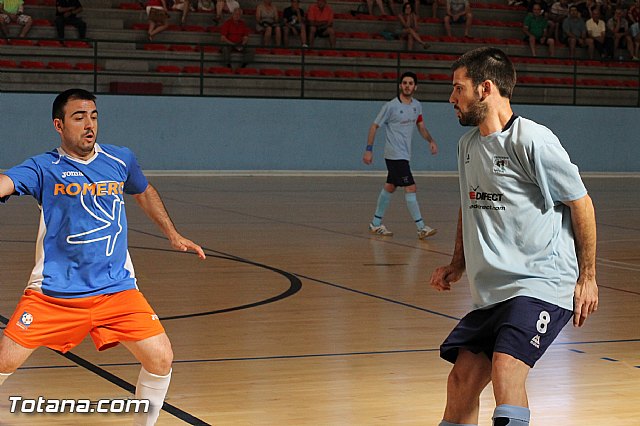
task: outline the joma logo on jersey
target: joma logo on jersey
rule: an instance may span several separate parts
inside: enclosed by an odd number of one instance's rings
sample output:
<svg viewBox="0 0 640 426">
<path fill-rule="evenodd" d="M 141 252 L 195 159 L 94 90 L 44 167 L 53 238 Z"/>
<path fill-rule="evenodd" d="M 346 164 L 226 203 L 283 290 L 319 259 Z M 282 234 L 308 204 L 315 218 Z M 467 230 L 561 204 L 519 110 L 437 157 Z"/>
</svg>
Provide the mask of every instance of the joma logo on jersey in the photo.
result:
<svg viewBox="0 0 640 426">
<path fill-rule="evenodd" d="M 64 171 L 61 176 L 64 180 L 66 177 L 73 176 L 83 176 L 85 175 L 81 172 L 77 171 Z"/>
<path fill-rule="evenodd" d="M 115 195 L 119 195 L 123 194 L 124 182 L 101 182 L 97 183 L 70 183 L 66 185 L 64 184 L 55 184 L 54 189 L 54 196 L 59 195 L 66 195 L 75 196 L 80 194 L 85 195 L 89 194 L 98 196 Z"/>
<path fill-rule="evenodd" d="M 472 200 L 479 200 L 498 201 L 502 201 L 502 198 L 504 194 L 498 193 L 490 193 L 482 192 L 470 191 L 469 194 L 469 198 Z"/>
</svg>

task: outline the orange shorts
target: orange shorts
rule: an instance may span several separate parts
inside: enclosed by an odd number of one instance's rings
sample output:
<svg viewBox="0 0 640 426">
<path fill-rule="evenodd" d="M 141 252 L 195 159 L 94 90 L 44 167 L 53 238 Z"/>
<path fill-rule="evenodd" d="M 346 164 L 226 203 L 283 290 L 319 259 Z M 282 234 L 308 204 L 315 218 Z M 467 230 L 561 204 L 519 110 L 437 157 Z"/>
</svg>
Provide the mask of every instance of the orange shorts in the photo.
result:
<svg viewBox="0 0 640 426">
<path fill-rule="evenodd" d="M 133 289 L 116 293 L 80 298 L 54 298 L 32 290 L 26 290 L 7 325 L 4 334 L 19 344 L 28 348 L 35 348 L 45 346 L 58 351 L 66 352 L 76 346 L 90 333 L 97 350 L 104 350 L 117 345 L 121 341 L 137 341 L 163 333 L 164 329 L 156 315 L 140 291 Z"/>
</svg>

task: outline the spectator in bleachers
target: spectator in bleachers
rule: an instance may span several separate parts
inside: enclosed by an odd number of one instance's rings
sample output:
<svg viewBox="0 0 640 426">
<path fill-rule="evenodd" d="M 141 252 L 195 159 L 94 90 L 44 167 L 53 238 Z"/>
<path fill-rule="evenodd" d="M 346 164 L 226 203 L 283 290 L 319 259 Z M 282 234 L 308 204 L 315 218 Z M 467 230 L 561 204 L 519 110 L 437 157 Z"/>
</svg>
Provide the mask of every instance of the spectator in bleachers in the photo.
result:
<svg viewBox="0 0 640 426">
<path fill-rule="evenodd" d="M 555 42 L 554 38 L 549 36 L 549 23 L 543 14 L 541 6 L 538 4 L 533 5 L 533 12 L 525 17 L 523 27 L 523 31 L 525 34 L 525 41 L 528 41 L 532 56 L 537 56 L 536 49 L 536 44 L 546 45 L 549 47 L 549 56 L 555 56 Z"/>
<path fill-rule="evenodd" d="M 283 10 L 283 26 L 284 46 L 288 48 L 290 34 L 292 34 L 300 37 L 302 47 L 307 47 L 307 42 L 305 18 L 304 11 L 300 6 L 299 0 L 291 0 L 291 5 Z"/>
<path fill-rule="evenodd" d="M 612 55 L 614 55 L 619 47 L 627 49 L 630 58 L 634 57 L 634 43 L 630 31 L 629 24 L 625 16 L 625 10 L 621 7 L 617 7 L 615 11 L 614 16 L 609 19 L 607 23 L 607 29 L 613 41 Z M 622 59 L 621 55 L 620 59 Z"/>
<path fill-rule="evenodd" d="M 215 10 L 215 1 L 213 0 L 198 0 L 197 3 L 197 11 L 202 12 L 211 12 Z"/>
<path fill-rule="evenodd" d="M 268 47 L 271 43 L 272 36 L 275 35 L 275 40 L 276 46 L 280 46 L 282 36 L 277 7 L 273 5 L 272 0 L 262 0 L 262 2 L 257 5 L 255 18 L 256 22 L 256 31 L 262 35 L 262 44 Z"/>
<path fill-rule="evenodd" d="M 171 11 L 178 11 L 181 15 L 180 23 L 183 27 L 186 23 L 187 17 L 190 10 L 190 2 L 187 0 L 173 0 L 173 3 L 171 7 Z"/>
<path fill-rule="evenodd" d="M 81 13 L 83 9 L 79 0 L 56 0 L 56 11 L 55 24 L 58 37 L 61 40 L 65 38 L 65 25 L 71 25 L 78 29 L 79 39 L 85 39 L 86 35 L 87 25 L 82 18 L 76 15 Z"/>
<path fill-rule="evenodd" d="M 536 4 L 540 5 L 542 12 L 543 16 L 544 15 L 549 12 L 550 8 L 550 7 L 546 0 L 529 0 L 527 4 L 527 10 L 529 13 L 533 13 L 533 8 Z"/>
<path fill-rule="evenodd" d="M 32 17 L 24 13 L 24 0 L 0 0 L 0 36 L 7 38 L 9 37 L 8 24 L 14 22 L 23 27 L 18 35 L 22 38 L 26 36 L 33 24 Z"/>
<path fill-rule="evenodd" d="M 451 26 L 452 23 L 465 23 L 464 38 L 471 38 L 470 33 L 473 17 L 470 5 L 469 0 L 446 0 L 446 14 L 444 18 L 444 25 L 447 36 L 452 37 Z"/>
<path fill-rule="evenodd" d="M 155 36 L 169 27 L 168 21 L 169 15 L 165 0 L 148 0 L 146 4 L 146 12 L 148 16 L 148 38 L 151 42 Z"/>
<path fill-rule="evenodd" d="M 226 13 L 232 14 L 236 9 L 241 8 L 237 0 L 216 0 L 216 16 L 213 20 L 217 23 L 223 20 L 223 14 Z"/>
<path fill-rule="evenodd" d="M 557 43 L 561 42 L 562 30 L 562 26 L 563 22 L 569 14 L 569 0 L 559 0 L 553 3 L 548 14 L 548 18 L 550 26 L 550 33 L 548 34 L 553 34 L 554 38 Z"/>
<path fill-rule="evenodd" d="M 236 8 L 233 12 L 231 18 L 224 22 L 220 29 L 221 41 L 225 44 L 222 48 L 223 63 L 226 67 L 231 68 L 231 56 L 234 51 L 242 54 L 242 61 L 241 68 L 245 67 L 253 60 L 254 54 L 253 49 L 248 47 L 249 38 L 251 30 L 242 19 L 242 8 Z"/>
<path fill-rule="evenodd" d="M 377 5 L 381 15 L 387 15 L 386 11 L 384 7 L 383 0 L 375 0 L 375 4 Z M 374 15 L 373 10 L 373 8 L 374 0 L 366 0 L 367 8 L 368 12 L 370 15 Z"/>
<path fill-rule="evenodd" d="M 628 14 L 628 18 L 631 23 L 630 29 L 631 33 L 634 43 L 634 54 L 632 59 L 639 60 L 640 56 L 639 54 L 640 46 L 640 0 L 636 0 L 636 1 L 629 9 Z"/>
<path fill-rule="evenodd" d="M 439 7 L 446 7 L 446 0 L 415 0 L 415 7 L 414 5 L 416 15 L 420 16 L 419 7 L 421 4 L 431 6 L 432 10 L 432 17 L 437 19 L 437 11 Z"/>
<path fill-rule="evenodd" d="M 569 15 L 563 22 L 563 39 L 568 44 L 571 58 L 575 58 L 576 45 L 577 46 L 583 47 L 587 45 L 586 38 L 586 25 L 576 6 L 571 6 L 569 10 Z"/>
<path fill-rule="evenodd" d="M 427 49 L 430 45 L 422 40 L 418 32 L 418 17 L 415 13 L 413 4 L 407 1 L 403 6 L 403 13 L 397 15 L 401 25 L 399 32 L 401 37 L 405 37 L 407 40 L 407 50 L 412 50 L 413 48 L 414 41 L 421 45 L 423 49 Z"/>
<path fill-rule="evenodd" d="M 314 43 L 315 37 L 329 37 L 330 48 L 334 48 L 336 44 L 336 40 L 335 31 L 333 27 L 334 17 L 334 13 L 331 7 L 327 4 L 326 0 L 317 0 L 316 3 L 311 5 L 308 10 L 307 16 L 309 28 L 309 45 L 313 47 Z"/>
<path fill-rule="evenodd" d="M 600 19 L 600 8 L 594 5 L 591 9 L 591 18 L 586 21 L 587 37 L 587 44 L 590 59 L 594 59 L 594 50 L 597 50 L 601 59 L 607 59 L 612 57 L 612 55 L 610 43 L 611 39 L 606 37 L 606 26 L 604 21 Z"/>
</svg>

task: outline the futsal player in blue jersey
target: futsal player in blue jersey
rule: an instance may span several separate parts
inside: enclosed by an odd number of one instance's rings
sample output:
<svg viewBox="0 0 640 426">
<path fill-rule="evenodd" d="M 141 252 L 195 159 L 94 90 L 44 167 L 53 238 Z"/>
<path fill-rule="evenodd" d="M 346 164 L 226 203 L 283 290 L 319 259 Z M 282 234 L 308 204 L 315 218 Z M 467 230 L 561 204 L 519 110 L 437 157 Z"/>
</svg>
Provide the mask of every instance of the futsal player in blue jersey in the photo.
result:
<svg viewBox="0 0 640 426">
<path fill-rule="evenodd" d="M 145 177 L 133 153 L 127 148 L 97 143 L 98 115 L 94 95 L 82 89 L 70 89 L 58 95 L 54 101 L 52 114 L 54 128 L 61 138 L 61 147 L 31 158 L 0 175 L 0 202 L 4 202 L 12 195 L 30 195 L 37 200 L 41 212 L 36 247 L 36 263 L 25 291 L 0 340 L 0 385 L 41 345 L 66 353 L 90 334 L 98 351 L 122 343 L 142 365 L 136 388 L 136 398 L 150 401 L 150 412 L 135 414 L 134 425 L 155 425 L 170 382 L 173 355 L 170 342 L 157 316 L 138 289 L 136 279 L 127 244 L 127 223 L 124 205 L 124 194 L 131 194 L 142 209 L 159 227 L 176 250 L 195 252 L 203 260 L 205 255 L 201 247 L 177 232 L 158 193 Z"/>
<path fill-rule="evenodd" d="M 372 221 L 369 225 L 369 233 L 388 237 L 393 235 L 382 222 L 386 210 L 391 199 L 391 194 L 399 187 L 404 188 L 406 205 L 417 227 L 418 239 L 424 239 L 435 234 L 437 230 L 426 225 L 422 217 L 416 195 L 417 188 L 409 166 L 413 133 L 416 127 L 423 138 L 429 142 L 431 154 L 436 155 L 438 151 L 437 144 L 425 126 L 420 102 L 413 97 L 418 83 L 416 74 L 412 72 L 404 72 L 401 77 L 399 86 L 400 92 L 398 96 L 385 104 L 369 129 L 367 144 L 363 158 L 363 162 L 369 166 L 373 161 L 373 147 L 377 130 L 380 126 L 386 126 L 384 156 L 388 173 L 386 182 L 379 195 L 375 212 Z"/>
<path fill-rule="evenodd" d="M 557 138 L 548 128 L 513 113 L 510 102 L 516 79 L 515 67 L 503 51 L 491 47 L 484 47 L 467 52 L 452 64 L 453 90 L 450 98 L 461 125 L 474 127 L 460 138 L 458 149 L 458 161 L 461 202 L 454 253 L 450 264 L 436 269 L 431 276 L 431 286 L 440 291 L 446 291 L 467 272 L 474 309 L 459 322 L 440 348 L 441 357 L 454 364 L 448 379 L 446 408 L 440 426 L 478 425 L 479 398 L 483 389 L 492 381 L 496 406 L 493 416 L 493 426 L 524 426 L 529 424 L 530 415 L 525 384 L 529 372 L 570 319 L 579 328 L 598 305 L 595 263 L 596 231 L 594 207 L 575 166 Z"/>
</svg>

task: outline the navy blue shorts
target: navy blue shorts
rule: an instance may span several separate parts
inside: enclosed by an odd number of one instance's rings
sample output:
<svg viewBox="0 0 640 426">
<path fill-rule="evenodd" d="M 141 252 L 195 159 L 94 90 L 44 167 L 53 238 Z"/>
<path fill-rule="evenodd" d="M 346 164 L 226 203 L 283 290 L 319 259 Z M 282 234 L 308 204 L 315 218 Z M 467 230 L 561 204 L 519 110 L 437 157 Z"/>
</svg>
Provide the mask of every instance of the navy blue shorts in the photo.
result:
<svg viewBox="0 0 640 426">
<path fill-rule="evenodd" d="M 395 186 L 402 187 L 410 186 L 415 184 L 409 165 L 409 161 L 405 160 L 393 160 L 385 159 L 386 164 L 388 172 L 387 178 L 386 182 Z"/>
<path fill-rule="evenodd" d="M 440 347 L 440 357 L 455 364 L 460 347 L 466 349 L 476 354 L 484 352 L 491 361 L 494 352 L 506 353 L 522 361 L 532 368 L 572 317 L 573 312 L 549 303 L 528 296 L 519 296 L 497 304 L 489 309 L 477 309 L 466 315 L 453 330 Z"/>
</svg>

